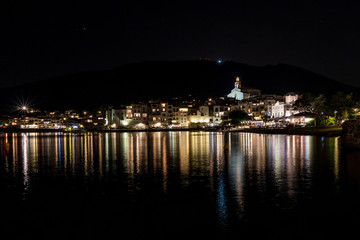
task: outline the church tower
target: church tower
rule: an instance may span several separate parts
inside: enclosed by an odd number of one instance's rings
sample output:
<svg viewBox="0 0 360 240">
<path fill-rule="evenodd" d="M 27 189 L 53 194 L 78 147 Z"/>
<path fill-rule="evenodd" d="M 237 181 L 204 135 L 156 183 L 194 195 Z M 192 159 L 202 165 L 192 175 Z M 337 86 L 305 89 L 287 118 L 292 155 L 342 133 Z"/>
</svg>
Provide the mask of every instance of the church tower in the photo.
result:
<svg viewBox="0 0 360 240">
<path fill-rule="evenodd" d="M 237 100 L 242 100 L 244 97 L 242 92 L 241 91 L 241 85 L 240 78 L 238 77 L 236 77 L 235 84 L 234 84 L 235 86 L 233 90 L 226 96 L 229 98 L 235 98 Z"/>
<path fill-rule="evenodd" d="M 238 77 L 236 77 L 235 86 L 235 88 L 241 89 L 241 85 L 240 78 Z"/>
</svg>

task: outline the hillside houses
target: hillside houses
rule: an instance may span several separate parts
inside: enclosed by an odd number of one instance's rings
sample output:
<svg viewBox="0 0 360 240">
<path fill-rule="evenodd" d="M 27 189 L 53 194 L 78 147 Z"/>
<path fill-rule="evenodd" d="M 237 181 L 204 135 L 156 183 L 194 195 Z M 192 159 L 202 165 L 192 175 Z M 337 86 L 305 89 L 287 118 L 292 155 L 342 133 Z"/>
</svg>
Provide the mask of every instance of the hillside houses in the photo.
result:
<svg viewBox="0 0 360 240">
<path fill-rule="evenodd" d="M 159 128 L 178 128 L 201 127 L 212 127 L 219 126 L 223 123 L 228 120 L 229 112 L 237 110 L 243 110 L 255 120 L 259 121 L 266 120 L 274 120 L 294 115 L 299 112 L 294 108 L 293 104 L 296 100 L 287 101 L 289 95 L 293 96 L 293 92 L 283 96 L 279 95 L 264 95 L 256 96 L 240 100 L 236 100 L 224 97 L 214 98 L 210 98 L 202 102 L 197 100 L 187 101 L 180 101 L 176 100 L 170 101 L 153 100 L 146 103 L 136 103 L 129 105 L 116 108 L 111 106 L 106 111 L 106 128 L 111 129 L 131 128 L 134 129 Z"/>
<path fill-rule="evenodd" d="M 8 127 L 29 129 L 86 129 L 90 130 L 133 129 L 187 128 L 218 127 L 228 122 L 230 111 L 241 110 L 245 112 L 255 121 L 259 124 L 271 121 L 280 121 L 287 122 L 283 120 L 300 112 L 294 107 L 294 103 L 299 99 L 299 95 L 293 93 L 289 93 L 284 95 L 264 94 L 258 89 L 241 87 L 240 79 L 237 77 L 235 83 L 235 88 L 227 95 L 223 97 L 217 97 L 200 100 L 195 98 L 174 98 L 169 100 L 153 99 L 146 102 L 136 102 L 125 105 L 118 105 L 110 106 L 92 111 L 82 111 L 70 110 L 63 112 L 39 112 L 35 113 L 23 112 L 14 117 L 9 118 L 0 122 L 0 127 Z"/>
</svg>

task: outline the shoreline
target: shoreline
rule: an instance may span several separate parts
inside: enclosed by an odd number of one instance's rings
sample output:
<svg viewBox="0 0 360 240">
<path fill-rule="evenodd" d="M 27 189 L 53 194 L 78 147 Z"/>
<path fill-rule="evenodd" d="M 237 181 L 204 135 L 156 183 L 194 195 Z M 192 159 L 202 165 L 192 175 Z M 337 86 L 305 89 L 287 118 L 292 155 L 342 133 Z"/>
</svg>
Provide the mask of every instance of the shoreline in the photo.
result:
<svg viewBox="0 0 360 240">
<path fill-rule="evenodd" d="M 236 132 L 248 132 L 252 133 L 271 134 L 277 134 L 298 135 L 306 135 L 327 136 L 341 136 L 342 134 L 342 127 L 325 127 L 319 128 L 321 127 L 317 128 L 256 128 L 244 129 L 246 130 L 241 129 L 237 130 L 238 129 L 231 130 L 229 131 Z"/>
<path fill-rule="evenodd" d="M 248 128 L 244 129 L 236 128 L 229 129 L 211 128 L 195 128 L 163 129 L 130 129 L 94 130 L 80 130 L 70 131 L 50 129 L 1 129 L 0 132 L 1 134 L 6 133 L 76 133 L 99 132 L 159 132 L 182 131 L 190 131 L 197 132 L 201 131 L 214 132 L 243 132 L 265 134 L 276 134 L 299 135 L 336 136 L 342 136 L 342 127 L 323 127 L 321 128 Z"/>
</svg>

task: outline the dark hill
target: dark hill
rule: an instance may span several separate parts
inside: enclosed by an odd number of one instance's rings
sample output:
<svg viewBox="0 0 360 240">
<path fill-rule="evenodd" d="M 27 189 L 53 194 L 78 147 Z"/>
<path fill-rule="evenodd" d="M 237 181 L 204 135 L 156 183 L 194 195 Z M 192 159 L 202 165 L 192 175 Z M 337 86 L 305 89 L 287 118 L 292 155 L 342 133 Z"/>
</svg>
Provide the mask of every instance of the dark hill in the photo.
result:
<svg viewBox="0 0 360 240">
<path fill-rule="evenodd" d="M 242 82 L 242 86 L 258 88 L 264 93 L 283 94 L 290 91 L 301 93 L 310 91 L 316 94 L 340 91 L 347 92 L 353 92 L 355 97 L 359 97 L 359 89 L 339 82 L 309 71 L 289 65 L 281 64 L 256 67 L 230 61 L 219 64 L 211 61 L 183 61 L 159 62 L 145 62 L 120 66 L 112 70 L 78 73 L 26 84 L 10 88 L 0 89 L 2 108 L 14 105 L 18 98 L 28 98 L 36 108 L 53 110 L 54 109 L 80 109 L 111 105 L 115 106 L 141 100 L 146 100 L 152 98 L 184 97 L 190 94 L 195 97 L 225 96 L 233 87 L 235 77 L 239 76 Z"/>
</svg>

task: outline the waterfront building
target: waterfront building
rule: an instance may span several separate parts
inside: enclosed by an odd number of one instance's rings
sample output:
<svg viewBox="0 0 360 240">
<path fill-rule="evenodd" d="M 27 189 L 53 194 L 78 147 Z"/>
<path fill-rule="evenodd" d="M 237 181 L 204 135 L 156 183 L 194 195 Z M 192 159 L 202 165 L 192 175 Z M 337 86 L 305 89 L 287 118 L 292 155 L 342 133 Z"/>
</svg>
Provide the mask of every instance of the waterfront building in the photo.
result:
<svg viewBox="0 0 360 240">
<path fill-rule="evenodd" d="M 288 125 L 299 126 L 306 126 L 309 122 L 314 121 L 314 120 L 317 115 L 317 114 L 312 113 L 308 112 L 301 112 L 303 113 L 298 113 L 286 118 L 286 121 Z"/>
<path fill-rule="evenodd" d="M 267 116 L 271 117 L 272 118 L 280 118 L 285 116 L 285 104 L 286 103 L 277 101 L 276 103 L 267 107 Z"/>
<path fill-rule="evenodd" d="M 171 105 L 167 102 L 157 101 L 150 101 L 149 103 L 150 107 L 150 111 L 149 115 L 148 122 L 149 127 L 156 128 L 168 127 L 173 119 L 173 105 Z"/>
<path fill-rule="evenodd" d="M 108 126 L 110 128 L 115 129 L 119 127 L 123 127 L 128 125 L 129 120 L 127 117 L 126 112 L 126 108 L 124 107 L 118 109 L 114 109 L 112 106 L 108 106 L 110 107 L 106 110 L 106 126 Z M 92 117 L 86 120 L 88 126 L 89 125 L 94 125 Z"/>
<path fill-rule="evenodd" d="M 223 120 L 224 119 L 228 117 L 230 110 L 231 112 L 231 107 L 226 105 L 214 105 L 212 108 L 212 112 L 209 114 L 212 116 L 212 120 L 211 122 L 215 125 L 220 125 Z"/>
<path fill-rule="evenodd" d="M 209 110 L 209 106 L 203 105 L 204 106 L 199 106 L 199 107 L 196 111 L 196 115 L 194 111 L 192 115 L 189 116 L 189 119 L 190 123 L 194 124 L 207 125 L 209 122 L 210 124 L 210 119 L 212 119 L 212 117 L 210 117 Z"/>
<path fill-rule="evenodd" d="M 189 123 L 188 115 L 189 113 L 189 108 L 187 107 L 174 107 L 174 116 L 172 121 L 172 125 L 174 126 L 183 127 L 187 127 Z"/>
</svg>

